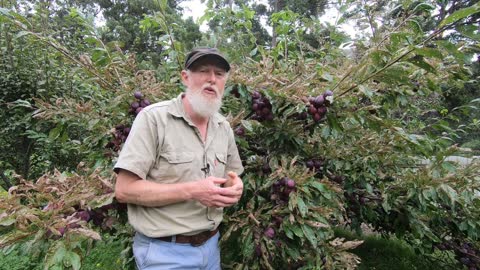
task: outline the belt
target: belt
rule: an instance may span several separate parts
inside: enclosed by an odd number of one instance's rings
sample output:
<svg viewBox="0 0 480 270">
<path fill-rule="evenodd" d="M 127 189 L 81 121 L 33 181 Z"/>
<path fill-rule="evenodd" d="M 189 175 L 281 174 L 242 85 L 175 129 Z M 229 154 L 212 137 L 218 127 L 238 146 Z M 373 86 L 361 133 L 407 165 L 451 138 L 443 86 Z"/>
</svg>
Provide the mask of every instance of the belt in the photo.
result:
<svg viewBox="0 0 480 270">
<path fill-rule="evenodd" d="M 173 236 L 159 237 L 155 238 L 155 239 L 167 242 L 186 243 L 190 244 L 193 246 L 198 246 L 202 245 L 208 240 L 212 237 L 218 232 L 218 228 L 212 231 L 206 231 L 193 235 L 177 235 Z"/>
</svg>

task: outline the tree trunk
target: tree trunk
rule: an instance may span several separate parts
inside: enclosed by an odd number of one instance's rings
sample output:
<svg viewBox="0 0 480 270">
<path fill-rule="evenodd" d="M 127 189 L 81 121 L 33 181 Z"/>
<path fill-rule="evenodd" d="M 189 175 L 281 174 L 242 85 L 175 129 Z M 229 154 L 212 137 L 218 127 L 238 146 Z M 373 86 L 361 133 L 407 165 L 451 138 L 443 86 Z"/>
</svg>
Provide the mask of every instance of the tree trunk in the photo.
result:
<svg viewBox="0 0 480 270">
<path fill-rule="evenodd" d="M 5 175 L 3 170 L 0 170 L 0 177 L 3 181 L 3 182 L 0 186 L 7 191 L 8 191 L 11 186 L 12 188 L 12 185 L 8 178 Z"/>
<path fill-rule="evenodd" d="M 275 48 L 277 43 L 277 36 L 276 29 L 275 25 L 273 25 L 272 30 L 272 48 Z M 274 3 L 274 8 L 273 12 L 275 13 L 279 11 L 279 1 L 282 1 L 280 0 L 275 0 Z"/>
<path fill-rule="evenodd" d="M 25 155 L 23 159 L 22 174 L 23 178 L 27 180 L 29 179 L 30 167 L 31 162 L 30 161 L 33 148 L 34 144 L 34 142 L 28 138 L 27 137 L 23 137 L 23 144 L 25 149 L 26 147 Z"/>
</svg>

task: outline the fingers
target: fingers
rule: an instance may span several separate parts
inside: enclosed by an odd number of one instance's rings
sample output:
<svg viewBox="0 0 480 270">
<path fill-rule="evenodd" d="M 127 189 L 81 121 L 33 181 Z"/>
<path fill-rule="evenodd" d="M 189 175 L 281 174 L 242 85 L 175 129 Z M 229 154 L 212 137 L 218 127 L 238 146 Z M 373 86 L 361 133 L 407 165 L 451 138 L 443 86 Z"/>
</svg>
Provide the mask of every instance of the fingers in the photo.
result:
<svg viewBox="0 0 480 270">
<path fill-rule="evenodd" d="M 239 176 L 234 172 L 233 171 L 229 171 L 227 174 L 228 177 L 233 179 Z"/>
<path fill-rule="evenodd" d="M 210 177 L 208 178 L 212 180 L 214 184 L 222 184 L 226 182 L 228 180 L 224 178 Z"/>
</svg>

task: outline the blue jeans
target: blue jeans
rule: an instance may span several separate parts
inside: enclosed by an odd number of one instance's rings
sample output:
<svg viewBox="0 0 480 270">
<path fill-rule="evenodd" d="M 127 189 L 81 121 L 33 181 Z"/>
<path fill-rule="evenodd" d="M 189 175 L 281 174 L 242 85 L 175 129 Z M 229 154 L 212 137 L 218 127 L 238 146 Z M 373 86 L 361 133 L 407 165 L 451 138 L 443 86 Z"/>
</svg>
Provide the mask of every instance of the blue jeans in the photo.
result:
<svg viewBox="0 0 480 270">
<path fill-rule="evenodd" d="M 206 242 L 203 245 L 195 247 L 189 244 L 171 242 L 167 242 L 151 238 L 137 232 L 134 238 L 133 251 L 138 270 L 168 270 L 172 269 L 191 270 L 220 270 L 220 253 L 218 245 L 219 236 L 218 232 Z"/>
</svg>

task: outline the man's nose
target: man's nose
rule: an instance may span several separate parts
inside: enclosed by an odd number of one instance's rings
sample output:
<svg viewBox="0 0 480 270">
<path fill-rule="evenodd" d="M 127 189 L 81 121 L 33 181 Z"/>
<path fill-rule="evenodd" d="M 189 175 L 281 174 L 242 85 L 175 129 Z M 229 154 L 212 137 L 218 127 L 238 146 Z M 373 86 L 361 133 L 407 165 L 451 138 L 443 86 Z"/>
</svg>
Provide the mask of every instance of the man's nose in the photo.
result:
<svg viewBox="0 0 480 270">
<path fill-rule="evenodd" d="M 216 80 L 216 75 L 214 70 L 210 71 L 209 71 L 207 75 L 209 77 L 207 78 L 209 82 L 214 83 Z"/>
</svg>

